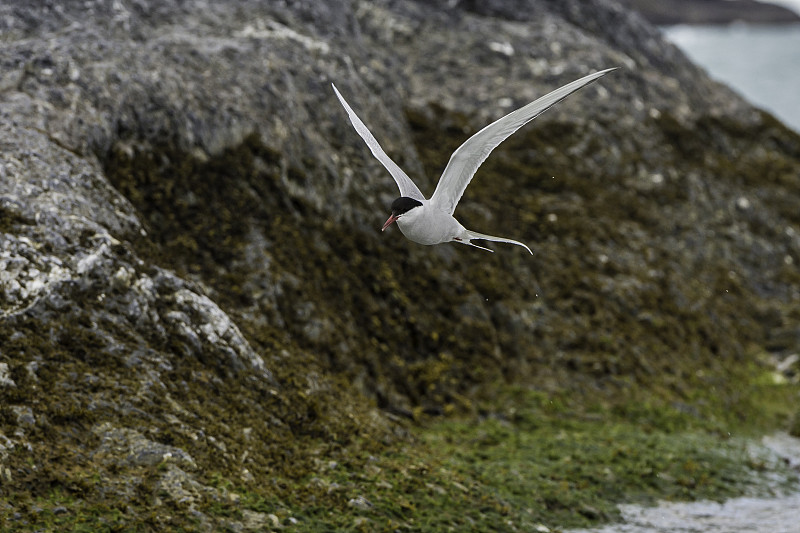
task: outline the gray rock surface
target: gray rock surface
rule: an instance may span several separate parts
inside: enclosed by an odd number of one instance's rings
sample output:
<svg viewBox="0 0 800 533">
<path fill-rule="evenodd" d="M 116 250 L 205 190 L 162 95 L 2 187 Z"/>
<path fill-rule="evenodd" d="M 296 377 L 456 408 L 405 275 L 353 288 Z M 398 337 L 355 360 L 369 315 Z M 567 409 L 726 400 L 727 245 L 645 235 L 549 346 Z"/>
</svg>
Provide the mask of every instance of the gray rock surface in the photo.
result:
<svg viewBox="0 0 800 533">
<path fill-rule="evenodd" d="M 797 337 L 773 331 L 797 331 L 800 138 L 707 77 L 642 19 L 611 2 L 509 0 L 486 2 L 343 1 L 321 2 L 96 1 L 55 3 L 10 0 L 0 4 L 0 417 L 0 469 L 15 490 L 36 495 L 59 483 L 91 498 L 175 506 L 209 530 L 220 525 L 202 506 L 227 498 L 214 473 L 255 484 L 292 462 L 303 468 L 303 438 L 339 443 L 358 433 L 378 440 L 392 434 L 391 413 L 441 412 L 496 379 L 514 378 L 547 390 L 574 386 L 586 390 L 614 387 L 618 379 L 674 384 L 696 370 L 724 378 L 726 365 L 770 351 L 778 365 L 797 349 Z M 355 135 L 329 88 L 335 82 L 395 160 L 429 193 L 452 148 L 487 122 L 570 80 L 609 65 L 624 67 L 548 113 L 490 157 L 458 209 L 468 227 L 524 240 L 538 252 L 533 260 L 505 247 L 492 256 L 457 246 L 422 247 L 377 230 L 396 191 L 392 182 Z M 100 477 L 100 487 L 82 485 L 62 472 L 71 463 Z M 259 513 L 245 519 L 261 527 L 270 515 Z"/>
</svg>

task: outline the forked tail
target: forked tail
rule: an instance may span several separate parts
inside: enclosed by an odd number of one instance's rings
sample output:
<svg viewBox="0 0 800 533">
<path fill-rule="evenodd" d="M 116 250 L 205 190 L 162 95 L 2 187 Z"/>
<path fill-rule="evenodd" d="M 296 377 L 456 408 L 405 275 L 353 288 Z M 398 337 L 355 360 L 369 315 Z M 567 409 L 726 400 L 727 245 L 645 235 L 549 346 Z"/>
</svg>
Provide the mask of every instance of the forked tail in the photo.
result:
<svg viewBox="0 0 800 533">
<path fill-rule="evenodd" d="M 533 253 L 528 246 L 521 242 L 514 240 L 480 233 L 469 230 L 465 230 L 465 239 L 461 239 L 456 242 L 459 242 L 476 247 L 493 253 L 493 250 L 471 243 L 472 239 L 477 239 L 514 244 L 524 247 L 532 256 Z"/>
</svg>

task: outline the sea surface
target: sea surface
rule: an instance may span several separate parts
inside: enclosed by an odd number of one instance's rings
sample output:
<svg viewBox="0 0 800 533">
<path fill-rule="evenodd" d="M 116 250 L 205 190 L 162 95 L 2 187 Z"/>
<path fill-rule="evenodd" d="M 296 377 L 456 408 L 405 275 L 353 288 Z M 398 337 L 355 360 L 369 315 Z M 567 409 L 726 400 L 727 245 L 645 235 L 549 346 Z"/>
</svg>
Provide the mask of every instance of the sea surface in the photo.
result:
<svg viewBox="0 0 800 533">
<path fill-rule="evenodd" d="M 770 25 L 749 25 L 738 23 L 726 26 L 695 26 L 681 25 L 662 28 L 665 37 L 683 50 L 694 62 L 707 70 L 711 77 L 728 85 L 757 107 L 767 110 L 795 130 L 800 132 L 800 24 L 774 26 Z"/>
</svg>

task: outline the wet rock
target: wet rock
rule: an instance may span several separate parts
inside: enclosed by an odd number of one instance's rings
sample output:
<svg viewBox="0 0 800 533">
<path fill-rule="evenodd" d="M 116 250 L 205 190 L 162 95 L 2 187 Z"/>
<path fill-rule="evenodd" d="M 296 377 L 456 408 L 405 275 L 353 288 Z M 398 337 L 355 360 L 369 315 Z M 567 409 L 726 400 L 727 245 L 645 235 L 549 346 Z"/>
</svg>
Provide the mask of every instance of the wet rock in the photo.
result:
<svg viewBox="0 0 800 533">
<path fill-rule="evenodd" d="M 271 525 L 274 527 L 280 527 L 280 522 L 278 521 L 276 525 L 272 519 L 275 515 L 249 510 L 244 510 L 243 515 L 242 526 L 245 531 L 257 531 L 265 528 Z"/>
<path fill-rule="evenodd" d="M 349 500 L 348 501 L 348 505 L 354 508 L 362 511 L 366 511 L 372 508 L 373 504 L 368 500 L 362 496 L 358 496 Z"/>
<path fill-rule="evenodd" d="M 197 466 L 191 456 L 183 450 L 152 441 L 146 438 L 137 431 L 123 428 L 115 428 L 109 423 L 105 423 L 92 430 L 100 440 L 100 444 L 93 454 L 96 461 L 111 462 L 123 461 L 116 466 L 153 466 L 165 463 L 174 463 L 192 469 Z"/>
<path fill-rule="evenodd" d="M 187 507 L 194 507 L 208 497 L 218 497 L 216 490 L 201 484 L 191 475 L 186 472 L 179 467 L 174 465 L 169 465 L 154 485 L 157 496 L 156 504 L 163 503 L 163 499 L 168 498 L 172 503 Z"/>
<path fill-rule="evenodd" d="M 17 420 L 17 424 L 21 426 L 33 426 L 36 421 L 32 408 L 28 406 L 11 406 L 11 410 L 13 411 L 16 416 Z"/>
<path fill-rule="evenodd" d="M 10 378 L 9 367 L 8 363 L 0 363 L 0 386 L 9 387 L 13 387 L 17 384 Z"/>
</svg>

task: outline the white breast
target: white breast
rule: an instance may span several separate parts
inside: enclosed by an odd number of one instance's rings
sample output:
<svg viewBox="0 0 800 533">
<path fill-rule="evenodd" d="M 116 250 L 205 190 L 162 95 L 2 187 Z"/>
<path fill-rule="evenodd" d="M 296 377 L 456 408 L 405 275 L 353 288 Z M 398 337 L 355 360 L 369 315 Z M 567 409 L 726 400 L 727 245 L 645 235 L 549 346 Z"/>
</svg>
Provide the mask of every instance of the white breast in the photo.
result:
<svg viewBox="0 0 800 533">
<path fill-rule="evenodd" d="M 409 239 L 420 244 L 431 245 L 447 242 L 458 236 L 462 235 L 465 230 L 453 216 L 432 206 L 426 202 L 422 206 L 414 208 L 403 215 L 397 220 L 397 224 L 403 234 Z"/>
</svg>

